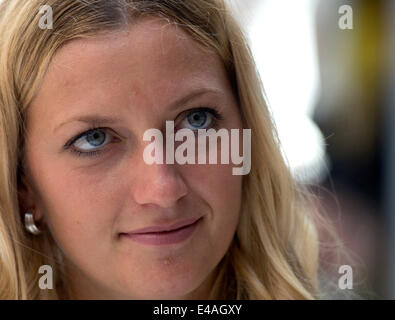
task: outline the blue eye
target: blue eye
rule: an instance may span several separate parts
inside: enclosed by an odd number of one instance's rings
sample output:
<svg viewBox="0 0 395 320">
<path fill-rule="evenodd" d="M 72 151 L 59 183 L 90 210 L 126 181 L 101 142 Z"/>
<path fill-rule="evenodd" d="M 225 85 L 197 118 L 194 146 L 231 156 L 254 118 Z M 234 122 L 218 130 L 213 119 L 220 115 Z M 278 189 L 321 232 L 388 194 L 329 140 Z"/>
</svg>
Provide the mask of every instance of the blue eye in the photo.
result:
<svg viewBox="0 0 395 320">
<path fill-rule="evenodd" d="M 89 156 L 98 155 L 103 150 L 98 150 L 112 141 L 113 136 L 107 133 L 104 129 L 100 128 L 93 128 L 78 135 L 66 144 L 65 147 L 67 149 L 71 147 L 71 152 L 75 153 L 79 156 Z"/>
<path fill-rule="evenodd" d="M 78 149 L 82 149 L 84 151 L 90 151 L 93 150 L 88 147 L 92 147 L 96 148 L 100 146 L 102 146 L 102 144 L 108 140 L 108 136 L 103 130 L 97 129 L 93 129 L 95 130 L 90 131 L 82 136 L 82 137 L 75 141 L 74 146 L 78 147 Z"/>
<path fill-rule="evenodd" d="M 189 114 L 187 117 L 189 124 L 194 127 L 200 127 L 198 128 L 204 127 L 204 126 L 208 121 L 210 124 L 211 120 L 209 116 L 208 118 L 206 111 L 197 111 Z"/>
<path fill-rule="evenodd" d="M 193 130 L 202 129 L 207 129 L 211 128 L 215 126 L 217 120 L 221 120 L 222 118 L 220 114 L 216 110 L 209 108 L 198 108 L 190 111 L 177 127 L 188 128 Z"/>
</svg>

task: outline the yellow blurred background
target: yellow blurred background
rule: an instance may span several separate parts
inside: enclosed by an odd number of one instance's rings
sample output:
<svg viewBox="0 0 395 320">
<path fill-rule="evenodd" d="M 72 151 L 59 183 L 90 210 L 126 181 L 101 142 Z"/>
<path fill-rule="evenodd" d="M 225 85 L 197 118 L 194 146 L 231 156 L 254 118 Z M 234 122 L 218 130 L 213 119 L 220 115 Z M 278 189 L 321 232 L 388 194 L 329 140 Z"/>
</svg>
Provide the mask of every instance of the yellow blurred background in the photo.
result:
<svg viewBox="0 0 395 320">
<path fill-rule="evenodd" d="M 329 0 L 228 0 L 237 18 L 247 34 L 281 140 L 286 158 L 296 179 L 309 187 L 319 200 L 321 210 L 334 222 L 345 245 L 359 257 L 359 264 L 353 267 L 354 276 L 358 284 L 353 290 L 364 299 L 395 299 L 395 293 L 395 171 L 395 0 L 353 0 L 349 1 Z"/>
</svg>

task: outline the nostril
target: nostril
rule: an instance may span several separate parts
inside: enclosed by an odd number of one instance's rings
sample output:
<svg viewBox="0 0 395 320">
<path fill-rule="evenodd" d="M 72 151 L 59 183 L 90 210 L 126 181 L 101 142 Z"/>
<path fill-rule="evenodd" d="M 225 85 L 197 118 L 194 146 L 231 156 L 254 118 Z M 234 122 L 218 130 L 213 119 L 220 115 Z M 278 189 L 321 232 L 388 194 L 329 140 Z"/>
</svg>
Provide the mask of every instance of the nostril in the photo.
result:
<svg viewBox="0 0 395 320">
<path fill-rule="evenodd" d="M 141 174 L 140 178 L 135 182 L 134 197 L 136 203 L 147 206 L 148 205 L 166 208 L 174 206 L 177 202 L 188 194 L 188 189 L 186 184 L 180 175 L 174 169 L 164 168 L 152 168 Z M 157 167 L 158 165 L 152 165 Z"/>
</svg>

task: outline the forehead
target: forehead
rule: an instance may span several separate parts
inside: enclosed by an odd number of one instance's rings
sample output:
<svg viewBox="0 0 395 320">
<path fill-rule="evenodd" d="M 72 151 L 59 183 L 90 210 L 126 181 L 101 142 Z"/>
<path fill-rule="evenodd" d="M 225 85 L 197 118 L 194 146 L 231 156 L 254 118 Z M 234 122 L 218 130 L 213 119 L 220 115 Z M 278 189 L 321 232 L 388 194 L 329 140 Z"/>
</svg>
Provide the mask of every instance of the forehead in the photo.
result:
<svg viewBox="0 0 395 320">
<path fill-rule="evenodd" d="M 179 26 L 170 24 L 162 19 L 149 17 L 142 19 L 124 30 L 88 38 L 73 40 L 58 50 L 52 61 L 35 100 L 40 102 L 40 108 L 45 107 L 44 113 L 56 111 L 57 117 L 63 117 L 65 112 L 70 112 L 59 106 L 67 105 L 67 109 L 95 103 L 97 107 L 101 104 L 108 104 L 115 100 L 120 103 L 129 104 L 136 99 L 152 105 L 160 105 L 178 93 L 192 90 L 201 86 L 219 89 L 226 84 L 226 74 L 221 61 L 214 52 L 198 43 Z"/>
<path fill-rule="evenodd" d="M 155 68 L 159 71 L 168 71 L 181 69 L 186 72 L 207 65 L 207 57 L 215 61 L 214 53 L 194 40 L 180 27 L 158 18 L 146 18 L 123 30 L 104 35 L 100 35 L 90 38 L 78 39 L 70 42 L 60 49 L 54 57 L 49 71 L 61 71 L 66 84 L 72 84 L 76 77 L 86 75 L 78 70 L 98 72 L 103 71 L 117 73 L 129 71 L 133 74 L 143 71 L 148 67 Z M 119 65 L 128 69 L 118 70 Z"/>
</svg>

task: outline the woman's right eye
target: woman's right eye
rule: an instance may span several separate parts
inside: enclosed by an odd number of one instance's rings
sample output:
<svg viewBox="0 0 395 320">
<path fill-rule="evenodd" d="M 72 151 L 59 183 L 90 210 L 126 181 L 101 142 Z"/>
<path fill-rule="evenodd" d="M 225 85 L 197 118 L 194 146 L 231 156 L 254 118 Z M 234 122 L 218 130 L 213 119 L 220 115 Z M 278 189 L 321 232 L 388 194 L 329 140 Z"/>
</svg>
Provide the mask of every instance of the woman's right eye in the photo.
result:
<svg viewBox="0 0 395 320">
<path fill-rule="evenodd" d="M 84 132 L 78 135 L 65 145 L 65 149 L 71 148 L 71 152 L 75 153 L 79 156 L 91 156 L 96 155 L 101 152 L 104 146 L 112 142 L 115 137 L 107 132 L 106 128 L 95 128 Z"/>
</svg>

